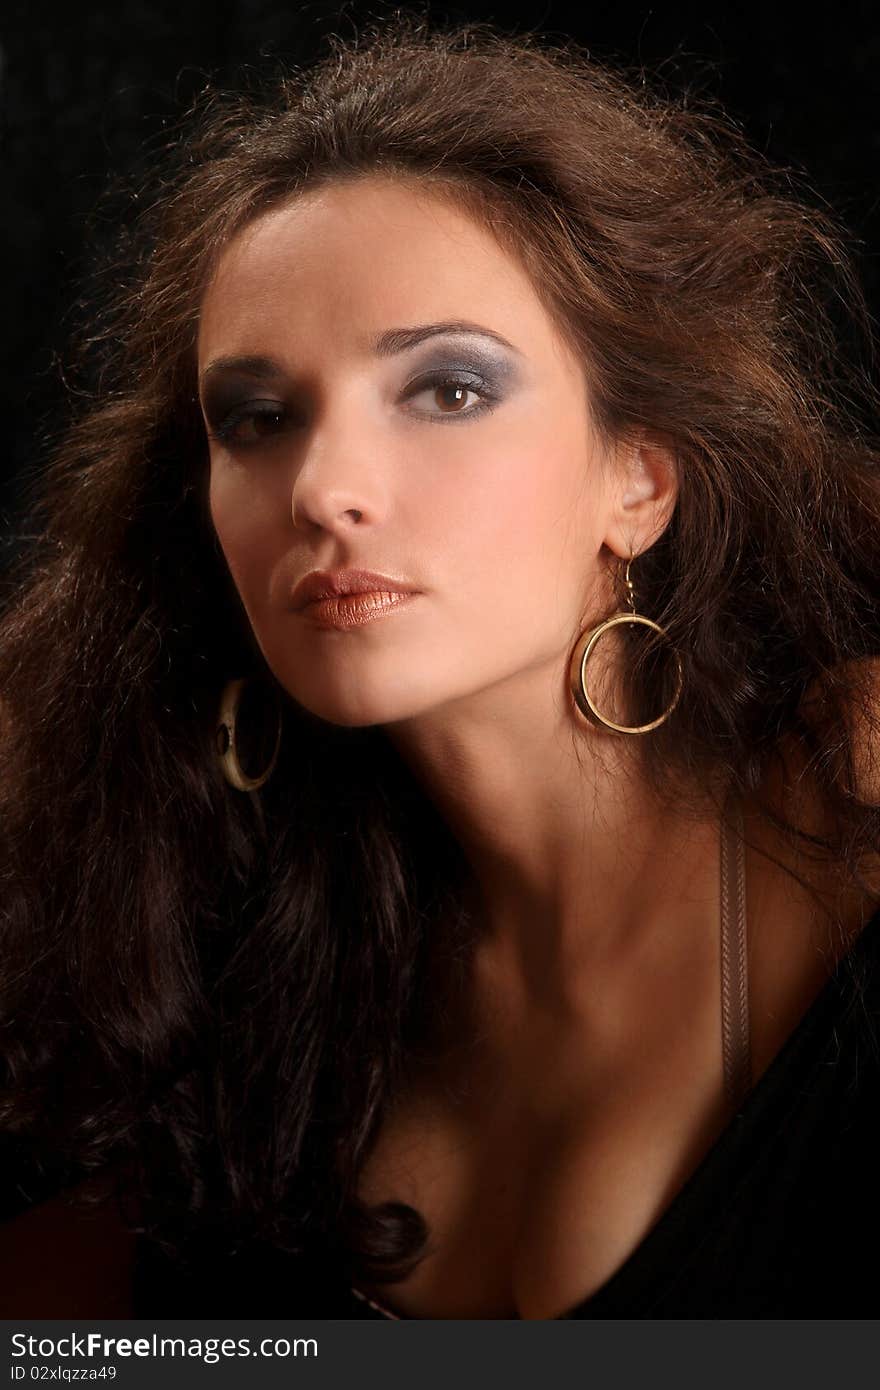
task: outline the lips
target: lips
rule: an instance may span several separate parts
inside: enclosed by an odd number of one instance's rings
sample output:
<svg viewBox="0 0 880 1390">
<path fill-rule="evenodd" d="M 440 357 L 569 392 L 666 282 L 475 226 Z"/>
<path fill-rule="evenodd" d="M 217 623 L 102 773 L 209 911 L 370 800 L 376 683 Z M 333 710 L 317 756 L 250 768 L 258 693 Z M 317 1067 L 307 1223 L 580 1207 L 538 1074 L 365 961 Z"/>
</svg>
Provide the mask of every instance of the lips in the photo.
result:
<svg viewBox="0 0 880 1390">
<path fill-rule="evenodd" d="M 337 571 L 316 570 L 309 573 L 295 586 L 291 598 L 293 607 L 298 610 L 321 599 L 336 598 L 351 594 L 382 593 L 414 593 L 419 591 L 405 581 L 377 572 L 350 569 Z"/>
</svg>

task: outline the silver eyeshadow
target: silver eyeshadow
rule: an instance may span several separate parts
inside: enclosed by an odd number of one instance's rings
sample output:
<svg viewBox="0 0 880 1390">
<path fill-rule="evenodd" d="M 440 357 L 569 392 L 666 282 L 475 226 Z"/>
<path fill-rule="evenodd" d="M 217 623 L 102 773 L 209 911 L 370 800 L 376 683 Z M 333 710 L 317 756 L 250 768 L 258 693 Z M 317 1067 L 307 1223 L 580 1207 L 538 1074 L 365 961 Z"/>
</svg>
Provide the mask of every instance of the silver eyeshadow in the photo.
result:
<svg viewBox="0 0 880 1390">
<path fill-rule="evenodd" d="M 441 325 L 444 337 L 458 339 L 444 344 L 431 342 L 430 347 L 413 366 L 411 380 L 406 389 L 407 396 L 418 386 L 420 378 L 444 372 L 474 377 L 474 381 L 466 383 L 479 393 L 482 382 L 487 398 L 497 400 L 505 388 L 517 375 L 517 367 L 506 353 L 489 344 L 496 336 L 486 330 L 451 333 L 448 327 Z M 280 394 L 290 389 L 290 378 L 281 364 L 270 357 L 242 355 L 216 358 L 208 364 L 201 376 L 201 392 L 206 416 L 215 429 L 230 413 L 253 399 L 253 387 L 258 384 L 272 388 Z M 417 346 L 439 337 L 441 333 L 425 332 L 429 326 L 411 330 L 388 330 L 389 334 L 420 333 Z M 394 340 L 399 344 L 393 350 L 395 354 L 411 349 L 383 334 L 381 338 L 386 349 Z M 512 348 L 517 358 L 523 357 L 518 350 Z"/>
</svg>

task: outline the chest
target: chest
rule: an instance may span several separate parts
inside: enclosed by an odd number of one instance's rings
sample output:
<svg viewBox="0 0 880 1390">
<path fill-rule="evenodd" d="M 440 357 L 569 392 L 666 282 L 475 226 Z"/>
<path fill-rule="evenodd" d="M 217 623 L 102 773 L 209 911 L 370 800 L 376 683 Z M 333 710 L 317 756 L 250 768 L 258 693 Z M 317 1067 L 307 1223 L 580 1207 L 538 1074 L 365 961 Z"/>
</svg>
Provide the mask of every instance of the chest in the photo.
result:
<svg viewBox="0 0 880 1390">
<path fill-rule="evenodd" d="M 713 866 L 705 904 L 693 899 L 693 931 L 681 903 L 675 904 L 668 932 L 656 931 L 654 952 L 620 976 L 628 982 L 616 992 L 604 979 L 570 1026 L 561 1025 L 552 1012 L 515 1007 L 516 1026 L 506 1026 L 503 1007 L 484 1030 L 461 1026 L 469 1045 L 441 1053 L 449 1059 L 415 1074 L 385 1117 L 361 1173 L 358 1195 L 366 1202 L 404 1201 L 419 1210 L 430 1228 L 429 1252 L 407 1279 L 386 1287 L 361 1285 L 364 1292 L 408 1317 L 557 1318 L 594 1294 L 632 1257 L 732 1120 L 724 1099 L 720 945 Z M 795 861 L 809 883 L 789 874 L 787 847 L 757 820 L 747 822 L 748 938 L 747 978 L 752 1087 L 771 1066 L 880 901 L 880 875 L 837 896 L 833 871 Z M 811 804 L 802 825 L 822 834 L 819 812 Z M 837 926 L 829 933 L 831 906 Z"/>
<path fill-rule="evenodd" d="M 387 1114 L 361 1173 L 358 1195 L 366 1202 L 403 1201 L 418 1209 L 430 1227 L 429 1252 L 407 1279 L 386 1287 L 361 1285 L 361 1290 L 407 1317 L 554 1318 L 590 1296 L 626 1262 L 710 1148 L 727 1121 L 720 1079 L 721 1035 L 717 1009 L 706 1005 L 665 1028 L 662 1047 L 649 1030 L 624 1058 L 590 1057 L 588 1038 L 522 1039 L 523 1054 L 510 1059 L 506 1076 L 474 1059 L 467 1077 L 421 1079 Z"/>
<path fill-rule="evenodd" d="M 387 1286 L 360 1284 L 362 1291 L 408 1318 L 555 1318 L 589 1298 L 626 1264 L 719 1139 L 732 1118 L 724 1099 L 719 947 L 713 932 L 704 945 L 673 969 L 649 961 L 641 989 L 604 999 L 604 1025 L 592 1030 L 582 1020 L 567 1027 L 533 1010 L 527 1027 L 490 1030 L 415 1072 L 385 1116 L 361 1172 L 357 1194 L 365 1202 L 405 1201 L 421 1213 L 430 1229 L 428 1253 L 405 1280 Z M 835 959 L 817 948 L 811 905 L 764 895 L 750 922 L 749 974 L 752 1084 L 758 1083 L 825 984 Z M 861 915 L 852 907 L 852 936 L 840 949 L 851 947 Z"/>
</svg>

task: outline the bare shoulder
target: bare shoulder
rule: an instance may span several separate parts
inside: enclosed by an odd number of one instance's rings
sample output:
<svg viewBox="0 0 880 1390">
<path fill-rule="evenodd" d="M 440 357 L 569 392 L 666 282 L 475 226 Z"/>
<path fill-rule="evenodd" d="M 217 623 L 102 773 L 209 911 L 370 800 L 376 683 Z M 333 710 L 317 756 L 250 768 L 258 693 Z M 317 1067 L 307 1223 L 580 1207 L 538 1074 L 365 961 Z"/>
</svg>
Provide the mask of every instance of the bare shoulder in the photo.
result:
<svg viewBox="0 0 880 1390">
<path fill-rule="evenodd" d="M 861 855 L 855 880 L 847 865 L 822 848 L 822 841 L 837 841 L 836 814 L 816 777 L 816 754 L 794 731 L 782 739 L 758 799 L 783 821 L 807 836 L 803 841 L 784 833 L 747 799 L 745 821 L 748 894 L 749 972 L 756 1074 L 769 1064 L 841 959 L 853 946 L 880 903 L 880 853 L 876 846 Z M 837 759 L 835 773 L 845 781 L 839 724 L 841 706 L 852 738 L 853 764 L 848 790 L 865 804 L 880 804 L 880 772 L 877 749 L 877 727 L 880 722 L 880 662 L 874 661 L 846 674 L 836 724 L 832 705 L 817 686 L 808 691 L 801 710 L 818 736 L 822 760 Z"/>
</svg>

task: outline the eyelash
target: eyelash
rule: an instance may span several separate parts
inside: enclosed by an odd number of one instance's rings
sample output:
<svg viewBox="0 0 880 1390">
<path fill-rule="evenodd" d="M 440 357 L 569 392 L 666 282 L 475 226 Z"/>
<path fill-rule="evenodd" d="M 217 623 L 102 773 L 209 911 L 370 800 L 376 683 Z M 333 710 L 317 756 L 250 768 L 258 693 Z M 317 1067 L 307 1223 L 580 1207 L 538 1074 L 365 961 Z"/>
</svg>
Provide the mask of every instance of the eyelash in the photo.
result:
<svg viewBox="0 0 880 1390">
<path fill-rule="evenodd" d="M 457 412 L 434 414 L 426 413 L 423 418 L 435 422 L 444 422 L 481 415 L 493 409 L 499 396 L 484 379 L 452 373 L 434 373 L 412 384 L 405 394 L 405 400 L 424 391 L 446 386 L 450 386 L 469 391 L 481 398 L 479 404 Z M 242 422 L 250 419 L 283 416 L 285 409 L 267 401 L 263 404 L 268 408 L 256 409 L 257 401 L 248 405 L 237 407 L 227 415 L 225 419 L 208 431 L 209 438 L 226 445 L 243 449 L 257 447 L 270 441 L 281 433 L 281 429 L 268 437 L 245 442 L 235 440 L 235 430 Z"/>
</svg>

